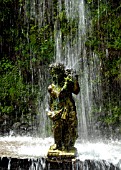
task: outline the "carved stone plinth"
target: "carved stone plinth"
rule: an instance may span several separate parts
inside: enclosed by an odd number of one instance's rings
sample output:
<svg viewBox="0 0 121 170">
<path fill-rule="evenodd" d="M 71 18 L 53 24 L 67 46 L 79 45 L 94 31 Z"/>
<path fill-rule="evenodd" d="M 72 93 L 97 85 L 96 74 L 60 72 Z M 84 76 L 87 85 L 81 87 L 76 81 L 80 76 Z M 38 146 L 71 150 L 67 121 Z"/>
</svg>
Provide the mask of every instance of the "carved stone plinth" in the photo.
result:
<svg viewBox="0 0 121 170">
<path fill-rule="evenodd" d="M 76 163 L 76 159 L 52 159 L 48 158 L 47 161 L 47 170 L 70 170 L 74 169 L 76 165 L 75 165 Z"/>
<path fill-rule="evenodd" d="M 55 145 L 51 146 L 48 152 L 47 157 L 47 161 L 48 169 L 51 170 L 68 170 L 72 169 L 72 167 L 74 164 L 76 160 L 75 157 L 76 159 L 77 153 L 77 149 L 74 147 L 73 147 L 68 150 L 64 150 L 64 151 L 57 149 L 53 148 L 56 146 L 53 146 Z"/>
<path fill-rule="evenodd" d="M 77 149 L 74 147 L 72 147 L 68 150 L 64 150 L 54 149 L 54 146 L 51 146 L 48 152 L 47 156 L 48 158 L 52 158 L 56 157 L 54 158 L 65 159 L 72 159 L 76 157 L 77 155 Z"/>
</svg>

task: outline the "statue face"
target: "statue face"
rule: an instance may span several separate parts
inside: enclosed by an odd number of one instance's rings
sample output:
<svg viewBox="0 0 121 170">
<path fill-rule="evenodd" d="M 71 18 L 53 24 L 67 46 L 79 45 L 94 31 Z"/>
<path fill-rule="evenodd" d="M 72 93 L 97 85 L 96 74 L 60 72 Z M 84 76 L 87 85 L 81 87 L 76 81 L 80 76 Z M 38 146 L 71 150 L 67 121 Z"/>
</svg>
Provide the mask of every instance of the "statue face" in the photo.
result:
<svg viewBox="0 0 121 170">
<path fill-rule="evenodd" d="M 60 64 L 56 64 L 50 65 L 50 74 L 52 75 L 53 79 L 54 82 L 57 83 L 61 83 L 64 79 L 65 73 L 65 69 L 64 65 L 59 63 Z"/>
<path fill-rule="evenodd" d="M 55 73 L 52 75 L 53 79 L 54 82 L 59 84 L 64 81 L 64 74 L 60 72 L 61 73 Z"/>
</svg>

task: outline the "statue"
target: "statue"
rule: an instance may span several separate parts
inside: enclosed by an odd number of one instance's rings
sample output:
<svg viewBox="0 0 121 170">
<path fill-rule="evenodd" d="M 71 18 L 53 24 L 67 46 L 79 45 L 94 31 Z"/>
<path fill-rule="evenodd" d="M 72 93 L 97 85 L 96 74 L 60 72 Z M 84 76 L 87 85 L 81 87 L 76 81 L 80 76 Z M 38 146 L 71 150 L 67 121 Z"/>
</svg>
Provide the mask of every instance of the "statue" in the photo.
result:
<svg viewBox="0 0 121 170">
<path fill-rule="evenodd" d="M 74 75 L 74 72 L 70 69 L 65 70 L 65 68 L 63 64 L 57 63 L 59 64 L 54 64 L 50 65 L 50 75 L 51 73 L 53 79 L 53 83 L 48 87 L 48 91 L 50 95 L 49 107 L 49 111 L 46 113 L 53 122 L 53 130 L 55 143 L 52 147 L 51 145 L 51 149 L 55 150 L 68 151 L 73 147 L 78 136 L 77 127 L 78 124 L 77 119 L 76 107 L 75 104 L 72 94 L 73 93 L 77 95 L 78 94 L 80 90 L 78 80 L 78 75 Z"/>
</svg>

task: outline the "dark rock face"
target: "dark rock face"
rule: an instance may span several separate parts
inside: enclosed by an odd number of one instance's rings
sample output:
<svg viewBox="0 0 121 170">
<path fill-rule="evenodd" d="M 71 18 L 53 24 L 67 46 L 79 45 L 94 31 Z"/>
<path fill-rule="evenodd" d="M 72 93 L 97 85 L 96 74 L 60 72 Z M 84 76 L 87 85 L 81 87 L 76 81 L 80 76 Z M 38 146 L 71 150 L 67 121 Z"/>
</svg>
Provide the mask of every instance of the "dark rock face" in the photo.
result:
<svg viewBox="0 0 121 170">
<path fill-rule="evenodd" d="M 86 160 L 83 162 L 82 162 L 79 160 L 77 160 L 75 164 L 75 166 L 74 170 L 87 170 L 85 169 L 94 170 L 119 170 L 121 169 L 115 166 L 111 163 L 107 162 L 104 160 L 96 161 L 98 160 Z"/>
<path fill-rule="evenodd" d="M 30 134 L 33 134 L 33 136 L 36 134 L 38 126 L 38 124 L 33 125 L 32 123 L 21 123 L 23 122 L 19 120 L 19 121 L 14 120 L 14 118 L 7 115 L 6 115 L 1 116 L 0 114 L 0 136 L 4 136 L 9 135 L 14 136 L 19 135 L 23 136 L 26 135 L 30 136 Z M 36 118 L 35 121 L 36 123 Z"/>
<path fill-rule="evenodd" d="M 0 158 L 0 170 L 73 170 L 88 170 L 86 169 L 93 170 L 119 170 L 121 169 L 115 166 L 111 163 L 107 162 L 103 160 L 102 161 L 90 160 L 86 160 L 83 162 L 79 161 L 81 160 L 71 159 L 59 159 L 61 160 L 53 159 L 40 158 L 38 159 L 31 159 L 25 158 L 27 159 L 12 158 L 2 157 L 4 158 Z"/>
<path fill-rule="evenodd" d="M 44 170 L 48 169 L 46 167 L 46 159 L 40 158 L 42 159 L 26 159 L 28 158 L 24 159 L 15 158 L 11 158 L 3 157 L 5 158 L 0 158 L 0 170 L 19 170 L 17 169 L 24 170 Z"/>
</svg>

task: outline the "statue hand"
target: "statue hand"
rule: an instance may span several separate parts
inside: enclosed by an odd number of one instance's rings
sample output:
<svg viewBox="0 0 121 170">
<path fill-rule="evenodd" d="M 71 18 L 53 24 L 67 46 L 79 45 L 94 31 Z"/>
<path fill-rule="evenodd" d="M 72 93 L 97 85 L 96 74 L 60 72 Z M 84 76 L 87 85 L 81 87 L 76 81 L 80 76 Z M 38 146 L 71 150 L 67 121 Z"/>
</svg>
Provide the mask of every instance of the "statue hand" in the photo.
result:
<svg viewBox="0 0 121 170">
<path fill-rule="evenodd" d="M 65 79 L 65 82 L 72 82 L 72 76 L 68 75 Z"/>
<path fill-rule="evenodd" d="M 48 111 L 47 114 L 50 118 L 50 119 L 55 120 L 60 118 L 61 116 L 62 109 L 61 109 L 57 111 Z"/>
<path fill-rule="evenodd" d="M 47 115 L 52 119 L 54 115 L 54 111 L 49 111 L 48 110 Z"/>
</svg>

